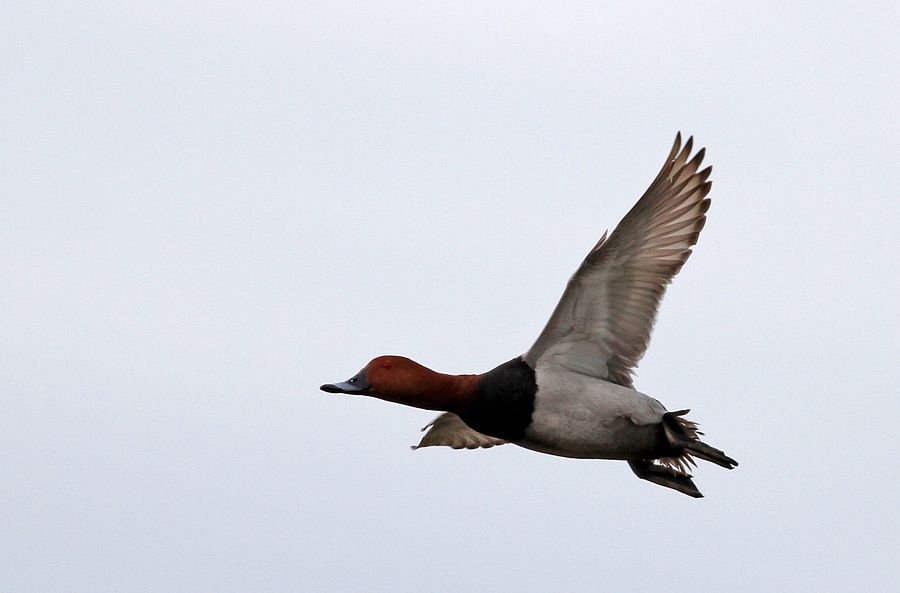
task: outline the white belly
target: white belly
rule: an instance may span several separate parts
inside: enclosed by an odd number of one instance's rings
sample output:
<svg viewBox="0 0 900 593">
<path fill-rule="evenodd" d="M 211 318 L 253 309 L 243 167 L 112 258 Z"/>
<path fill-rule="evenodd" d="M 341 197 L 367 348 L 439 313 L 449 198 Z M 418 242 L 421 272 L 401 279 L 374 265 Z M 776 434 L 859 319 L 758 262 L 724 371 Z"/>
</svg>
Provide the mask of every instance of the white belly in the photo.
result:
<svg viewBox="0 0 900 593">
<path fill-rule="evenodd" d="M 539 366 L 536 373 L 538 389 L 531 423 L 526 432 L 526 438 L 516 443 L 526 448 L 554 455 L 582 458 L 627 459 L 651 453 L 659 443 L 659 425 L 666 410 L 657 400 L 632 389 L 550 366 L 546 367 Z"/>
</svg>

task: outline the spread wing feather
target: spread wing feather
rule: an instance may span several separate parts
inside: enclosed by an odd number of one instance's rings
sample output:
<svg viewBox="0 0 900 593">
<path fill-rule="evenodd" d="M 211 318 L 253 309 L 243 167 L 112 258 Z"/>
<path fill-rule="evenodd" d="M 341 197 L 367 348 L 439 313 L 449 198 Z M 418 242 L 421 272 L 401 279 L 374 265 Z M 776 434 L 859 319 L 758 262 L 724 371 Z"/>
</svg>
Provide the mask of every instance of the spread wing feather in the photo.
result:
<svg viewBox="0 0 900 593">
<path fill-rule="evenodd" d="M 711 187 L 711 167 L 698 171 L 706 149 L 701 149 L 690 159 L 694 139 L 690 137 L 682 149 L 680 132 L 662 168 L 647 190 L 607 239 L 605 234 L 587 256 L 571 279 L 550 319 L 535 343 L 523 357 L 534 369 L 538 363 L 554 363 L 574 371 L 633 388 L 632 373 L 647 347 L 659 304 L 668 284 L 686 262 L 705 222 L 710 202 L 706 197 Z"/>
</svg>

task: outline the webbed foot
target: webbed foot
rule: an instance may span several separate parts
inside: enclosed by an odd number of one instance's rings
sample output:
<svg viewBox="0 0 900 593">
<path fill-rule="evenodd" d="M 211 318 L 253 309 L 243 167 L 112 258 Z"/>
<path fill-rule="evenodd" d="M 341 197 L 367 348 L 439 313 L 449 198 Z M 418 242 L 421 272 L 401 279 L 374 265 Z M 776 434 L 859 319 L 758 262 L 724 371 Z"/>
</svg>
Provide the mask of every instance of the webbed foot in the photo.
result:
<svg viewBox="0 0 900 593">
<path fill-rule="evenodd" d="M 682 493 L 695 498 L 699 498 L 703 497 L 692 480 L 692 475 L 681 473 L 661 465 L 656 464 L 649 460 L 628 460 L 629 465 L 637 477 L 652 482 L 656 484 L 676 490 Z"/>
</svg>

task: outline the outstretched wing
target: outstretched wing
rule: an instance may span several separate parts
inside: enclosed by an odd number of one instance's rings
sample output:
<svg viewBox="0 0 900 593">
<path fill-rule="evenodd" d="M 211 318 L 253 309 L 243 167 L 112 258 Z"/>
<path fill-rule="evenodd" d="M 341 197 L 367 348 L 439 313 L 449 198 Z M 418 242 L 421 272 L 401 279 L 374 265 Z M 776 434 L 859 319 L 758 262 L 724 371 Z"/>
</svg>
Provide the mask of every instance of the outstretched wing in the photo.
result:
<svg viewBox="0 0 900 593">
<path fill-rule="evenodd" d="M 418 445 L 413 447 L 413 449 L 430 446 L 449 446 L 455 449 L 465 449 L 487 448 L 497 445 L 505 445 L 506 441 L 479 433 L 468 426 L 460 417 L 453 413 L 447 412 L 438 416 L 422 430 L 429 429 Z"/>
<path fill-rule="evenodd" d="M 680 132 L 672 149 L 657 177 L 607 240 L 605 234 L 591 251 L 573 276 L 545 328 L 524 358 L 534 368 L 538 363 L 551 362 L 577 372 L 633 388 L 632 371 L 646 350 L 660 301 L 667 285 L 687 260 L 705 222 L 710 201 L 706 197 L 710 190 L 710 167 L 698 172 L 705 149 L 701 149 L 690 161 L 693 137 L 682 148 Z"/>
</svg>

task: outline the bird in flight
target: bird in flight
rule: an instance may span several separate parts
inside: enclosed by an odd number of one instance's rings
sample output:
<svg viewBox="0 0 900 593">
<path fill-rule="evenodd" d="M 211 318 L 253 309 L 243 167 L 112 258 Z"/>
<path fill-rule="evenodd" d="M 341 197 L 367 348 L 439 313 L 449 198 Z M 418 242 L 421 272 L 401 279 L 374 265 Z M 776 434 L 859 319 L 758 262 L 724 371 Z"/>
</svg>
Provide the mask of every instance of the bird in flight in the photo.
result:
<svg viewBox="0 0 900 593">
<path fill-rule="evenodd" d="M 442 413 L 433 420 L 417 447 L 438 446 L 473 449 L 510 443 L 542 453 L 573 458 L 625 460 L 638 477 L 696 498 L 702 497 L 688 472 L 698 458 L 731 470 L 739 464 L 723 452 L 703 442 L 696 423 L 686 418 L 687 410 L 669 411 L 656 399 L 636 390 L 631 375 L 646 349 L 664 290 L 688 259 L 707 218 L 711 166 L 700 170 L 705 148 L 692 155 L 693 138 L 682 145 L 680 132 L 663 166 L 647 190 L 608 237 L 605 232 L 574 273 L 544 329 L 527 352 L 483 374 L 453 375 L 438 373 L 405 357 L 393 355 L 378 356 L 347 381 L 322 385 L 322 391 L 367 396 Z"/>
</svg>

